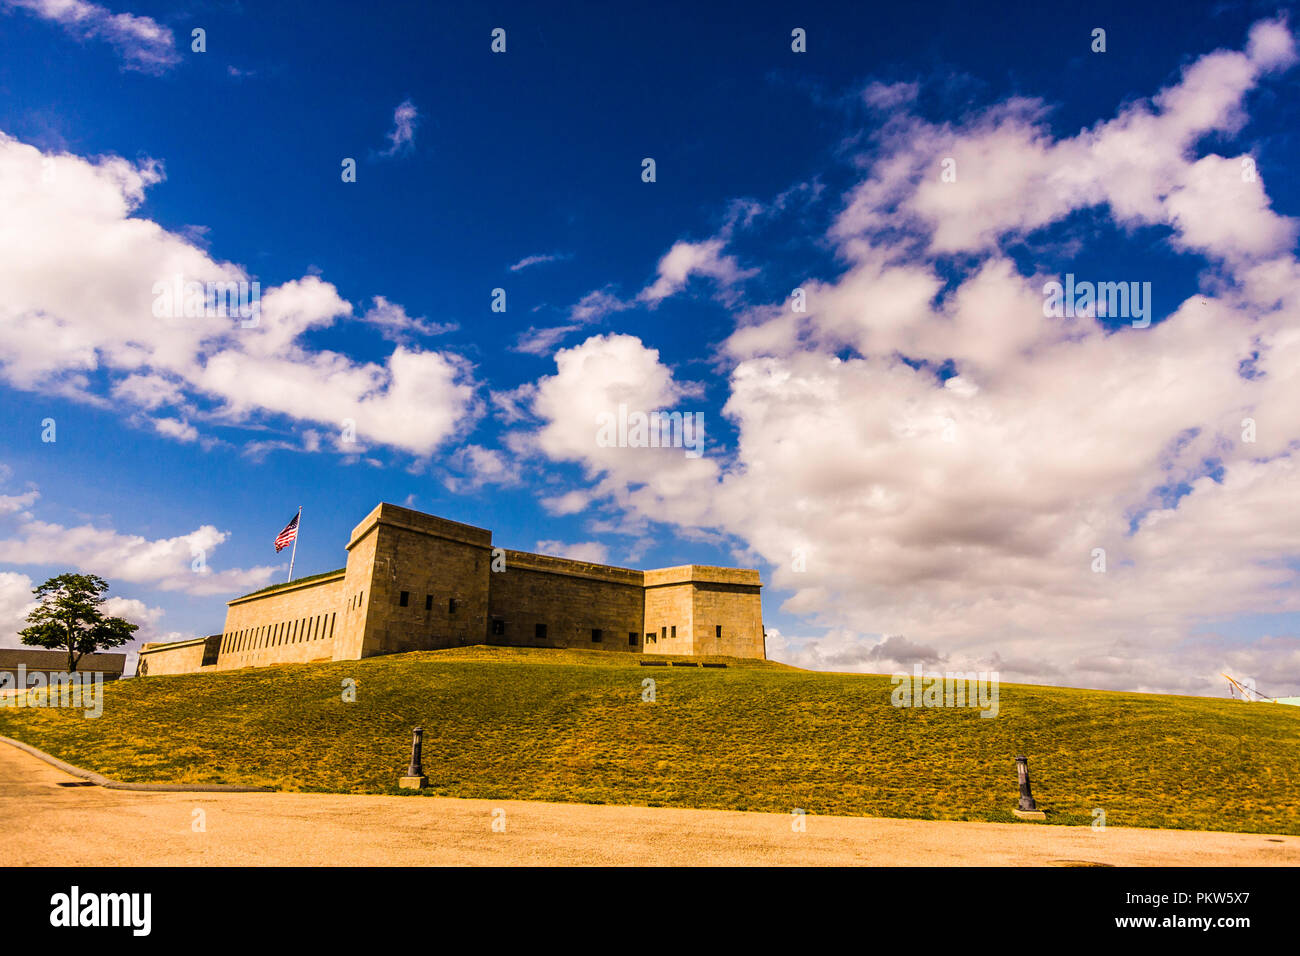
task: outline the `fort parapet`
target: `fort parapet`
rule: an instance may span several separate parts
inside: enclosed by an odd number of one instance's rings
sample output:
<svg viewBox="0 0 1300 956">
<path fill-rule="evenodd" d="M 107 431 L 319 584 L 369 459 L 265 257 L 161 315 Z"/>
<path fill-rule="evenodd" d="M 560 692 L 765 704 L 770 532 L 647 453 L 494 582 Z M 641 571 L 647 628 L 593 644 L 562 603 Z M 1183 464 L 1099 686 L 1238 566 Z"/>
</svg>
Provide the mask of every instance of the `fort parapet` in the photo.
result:
<svg viewBox="0 0 1300 956">
<path fill-rule="evenodd" d="M 586 649 L 633 653 L 766 658 L 758 571 L 693 565 L 642 571 L 494 547 L 490 531 L 382 502 L 351 531 L 345 568 L 258 591 L 229 601 L 223 634 L 201 641 L 146 645 L 140 652 L 139 674 L 179 673 L 293 662 L 360 659 L 381 654 L 478 644 Z"/>
</svg>

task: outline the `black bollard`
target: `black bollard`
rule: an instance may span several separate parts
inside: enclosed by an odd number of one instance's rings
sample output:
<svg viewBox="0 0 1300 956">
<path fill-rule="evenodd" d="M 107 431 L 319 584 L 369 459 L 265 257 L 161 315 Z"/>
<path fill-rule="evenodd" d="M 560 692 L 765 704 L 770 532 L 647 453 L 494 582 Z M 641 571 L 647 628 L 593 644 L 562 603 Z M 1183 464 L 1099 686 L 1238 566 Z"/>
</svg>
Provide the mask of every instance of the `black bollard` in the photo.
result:
<svg viewBox="0 0 1300 956">
<path fill-rule="evenodd" d="M 1019 799 L 1017 809 L 1013 811 L 1014 815 L 1023 819 L 1045 819 L 1045 814 L 1037 808 L 1030 786 L 1027 756 L 1015 756 L 1019 788 Z"/>
<path fill-rule="evenodd" d="M 422 789 L 428 785 L 428 780 L 422 769 L 422 737 L 423 731 L 420 726 L 413 729 L 413 737 L 410 761 L 406 775 L 402 777 L 399 783 L 400 788 L 407 789 Z"/>
<path fill-rule="evenodd" d="M 423 731 L 421 727 L 416 727 L 413 731 L 413 737 L 411 758 L 407 773 L 407 776 L 417 777 L 424 776 L 421 763 L 422 749 L 422 735 Z M 1034 808 L 1030 805 L 1029 809 Z M 1023 787 L 1027 787 L 1026 783 Z"/>
<path fill-rule="evenodd" d="M 1028 756 L 1016 756 L 1019 791 L 1019 809 L 1026 811 L 1032 811 L 1037 809 L 1036 804 L 1032 796 L 1030 785 L 1028 767 Z M 413 775 L 419 771 L 412 771 Z M 418 766 L 418 763 L 412 765 Z"/>
</svg>

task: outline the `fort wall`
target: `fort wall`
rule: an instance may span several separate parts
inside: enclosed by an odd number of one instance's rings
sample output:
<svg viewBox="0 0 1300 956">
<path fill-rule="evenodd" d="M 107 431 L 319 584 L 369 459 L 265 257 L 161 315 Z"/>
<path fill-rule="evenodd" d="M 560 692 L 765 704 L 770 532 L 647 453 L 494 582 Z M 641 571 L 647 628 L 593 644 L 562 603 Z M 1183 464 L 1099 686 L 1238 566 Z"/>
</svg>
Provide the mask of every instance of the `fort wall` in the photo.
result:
<svg viewBox="0 0 1300 956">
<path fill-rule="evenodd" d="M 643 574 L 639 571 L 517 551 L 506 550 L 504 570 L 491 573 L 488 643 L 516 646 L 574 648 L 615 651 L 641 651 L 644 610 Z"/>
<path fill-rule="evenodd" d="M 302 663 L 333 658 L 343 603 L 344 573 L 334 572 L 329 574 L 286 585 L 267 592 L 248 595 L 229 602 L 216 668 L 227 669 L 270 663 Z"/>
<path fill-rule="evenodd" d="M 349 545 L 348 579 L 361 585 L 369 579 L 360 603 L 358 622 L 349 631 L 349 646 L 337 649 L 339 659 L 352 659 L 380 654 L 482 643 L 487 629 L 491 532 L 382 503 L 358 526 Z"/>
<path fill-rule="evenodd" d="M 203 667 L 206 645 L 206 638 L 197 638 L 188 641 L 165 643 L 150 642 L 142 645 L 138 653 L 136 674 L 141 675 L 155 675 L 189 673 L 200 671 Z"/>
<path fill-rule="evenodd" d="M 147 646 L 141 652 L 148 675 L 326 660 L 356 660 L 375 655 L 481 643 L 679 655 L 718 655 L 765 658 L 758 571 L 691 565 L 642 571 L 513 550 L 493 549 L 492 532 L 385 503 L 372 510 L 351 532 L 346 568 L 230 600 L 223 634 L 211 639 Z"/>
<path fill-rule="evenodd" d="M 656 653 L 694 655 L 716 655 L 765 658 L 765 644 L 761 614 L 761 583 L 757 570 L 689 565 L 644 571 L 646 603 L 645 624 L 647 649 Z"/>
<path fill-rule="evenodd" d="M 694 584 L 693 592 L 692 653 L 700 655 L 716 655 L 765 659 L 765 639 L 762 621 L 760 593 L 758 587 L 708 582 Z"/>
</svg>

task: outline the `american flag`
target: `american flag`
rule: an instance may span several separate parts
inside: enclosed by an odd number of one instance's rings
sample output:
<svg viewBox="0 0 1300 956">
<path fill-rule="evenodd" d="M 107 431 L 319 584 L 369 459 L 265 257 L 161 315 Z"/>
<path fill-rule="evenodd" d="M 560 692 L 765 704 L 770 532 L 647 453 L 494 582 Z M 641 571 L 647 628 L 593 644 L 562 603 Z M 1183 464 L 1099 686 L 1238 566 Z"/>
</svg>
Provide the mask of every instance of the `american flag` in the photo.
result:
<svg viewBox="0 0 1300 956">
<path fill-rule="evenodd" d="M 276 551 L 279 552 L 296 540 L 300 515 L 300 513 L 295 515 L 282 531 L 276 536 L 275 543 Z"/>
</svg>

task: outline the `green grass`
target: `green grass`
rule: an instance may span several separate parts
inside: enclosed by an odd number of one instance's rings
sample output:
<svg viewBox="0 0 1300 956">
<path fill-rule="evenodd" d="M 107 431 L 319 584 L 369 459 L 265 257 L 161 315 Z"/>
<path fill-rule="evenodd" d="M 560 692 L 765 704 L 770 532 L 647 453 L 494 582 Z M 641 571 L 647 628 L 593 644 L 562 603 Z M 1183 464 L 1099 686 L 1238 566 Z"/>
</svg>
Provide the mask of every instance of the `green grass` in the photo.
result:
<svg viewBox="0 0 1300 956">
<path fill-rule="evenodd" d="M 1300 834 L 1300 708 L 1209 699 L 1003 684 L 998 718 L 982 719 L 977 710 L 894 708 L 888 677 L 805 672 L 765 662 L 734 662 L 726 669 L 640 667 L 635 657 L 593 652 L 468 648 L 342 662 L 127 680 L 107 687 L 104 715 L 91 721 L 69 710 L 0 708 L 0 732 L 117 779 L 136 781 L 246 783 L 309 791 L 392 793 L 406 767 L 412 726 L 425 727 L 424 765 L 433 795 L 769 811 L 1011 822 L 1017 794 L 1013 756 L 1029 753 L 1034 794 L 1052 823 L 1090 825 L 1094 808 L 1104 809 L 1108 826 L 1144 826 Z M 642 681 L 649 676 L 657 683 L 657 702 L 641 702 Z M 342 701 L 343 681 L 356 680 L 356 703 Z"/>
</svg>

